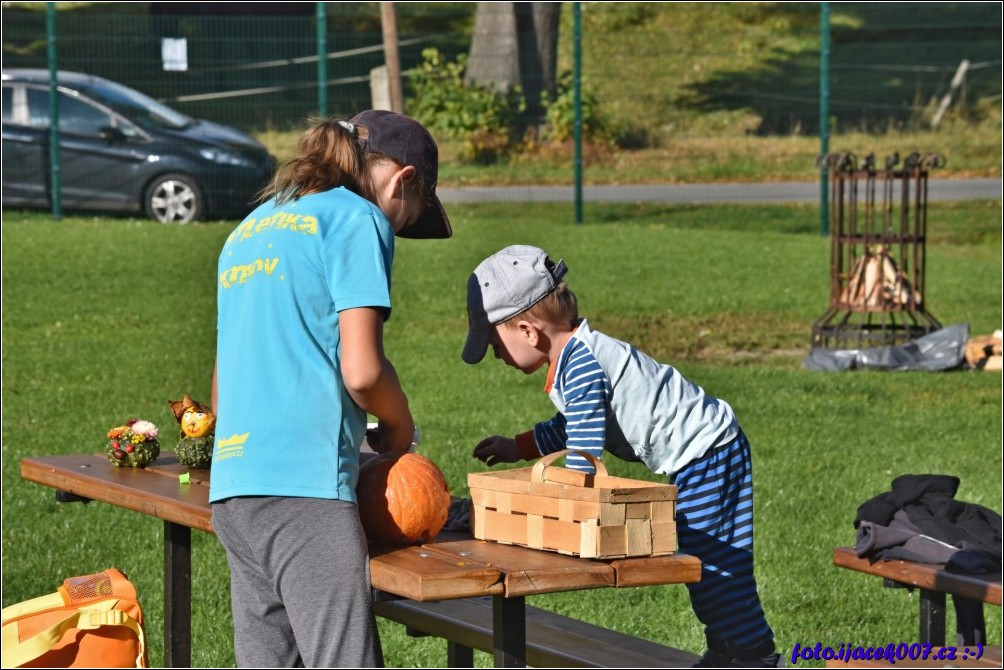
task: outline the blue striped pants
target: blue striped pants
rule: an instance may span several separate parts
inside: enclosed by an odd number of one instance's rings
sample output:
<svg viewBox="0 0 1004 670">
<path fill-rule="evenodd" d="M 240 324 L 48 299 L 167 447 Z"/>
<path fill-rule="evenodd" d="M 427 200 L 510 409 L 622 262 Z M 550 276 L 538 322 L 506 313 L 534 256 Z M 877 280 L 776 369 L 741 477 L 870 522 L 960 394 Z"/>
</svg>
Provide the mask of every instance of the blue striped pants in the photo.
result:
<svg viewBox="0 0 1004 670">
<path fill-rule="evenodd" d="M 676 519 L 680 552 L 698 557 L 702 562 L 701 581 L 687 585 L 695 615 L 705 625 L 709 648 L 737 650 L 760 649 L 773 643 L 773 633 L 766 620 L 759 598 L 753 571 L 753 499 L 750 448 L 746 437 L 741 433 L 734 441 L 716 449 L 680 470 L 671 480 L 678 488 Z"/>
</svg>

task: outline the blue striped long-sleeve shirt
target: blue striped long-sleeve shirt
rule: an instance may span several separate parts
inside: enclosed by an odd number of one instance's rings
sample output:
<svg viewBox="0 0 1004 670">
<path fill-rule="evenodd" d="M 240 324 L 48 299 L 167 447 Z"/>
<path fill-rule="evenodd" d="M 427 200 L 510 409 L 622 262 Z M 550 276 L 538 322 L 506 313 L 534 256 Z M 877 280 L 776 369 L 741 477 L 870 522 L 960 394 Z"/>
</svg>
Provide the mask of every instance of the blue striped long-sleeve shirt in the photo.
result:
<svg viewBox="0 0 1004 670">
<path fill-rule="evenodd" d="M 551 382 L 560 389 L 565 402 L 565 408 L 550 420 L 537 424 L 534 429 L 534 436 L 541 454 L 546 454 L 565 449 L 584 451 L 598 459 L 602 457 L 606 440 L 606 427 L 609 391 L 610 387 L 608 379 L 590 349 L 582 342 L 573 338 L 559 357 L 561 374 Z M 583 457 L 572 453 L 566 460 L 566 467 L 592 472 L 594 467 Z"/>
<path fill-rule="evenodd" d="M 625 460 L 644 462 L 653 472 L 671 475 L 717 446 L 731 442 L 740 432 L 731 407 L 684 377 L 672 366 L 658 362 L 628 344 L 594 330 L 583 319 L 552 365 L 547 391 L 558 412 L 556 416 L 535 426 L 532 435 L 541 455 L 567 449 L 583 451 L 599 459 L 606 450 Z M 592 466 L 586 458 L 571 453 L 566 460 L 566 467 L 592 472 Z"/>
</svg>

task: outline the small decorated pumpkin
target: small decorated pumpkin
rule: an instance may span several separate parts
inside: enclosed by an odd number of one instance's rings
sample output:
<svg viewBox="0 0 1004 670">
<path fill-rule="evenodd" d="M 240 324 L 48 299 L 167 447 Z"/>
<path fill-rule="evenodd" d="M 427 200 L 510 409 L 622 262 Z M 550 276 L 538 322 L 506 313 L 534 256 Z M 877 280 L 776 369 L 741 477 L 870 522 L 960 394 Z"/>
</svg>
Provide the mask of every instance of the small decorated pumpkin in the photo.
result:
<svg viewBox="0 0 1004 670">
<path fill-rule="evenodd" d="M 174 451 L 178 462 L 192 469 L 208 469 L 211 465 L 215 436 L 211 435 L 201 437 L 181 437 Z"/>
<path fill-rule="evenodd" d="M 179 424 L 181 432 L 179 442 L 175 450 L 175 456 L 180 463 L 190 468 L 199 469 L 210 468 L 214 443 L 215 415 L 209 407 L 198 402 L 185 394 L 182 399 L 168 402 Z"/>
<path fill-rule="evenodd" d="M 106 445 L 106 454 L 110 462 L 117 467 L 131 467 L 142 468 L 152 463 L 159 457 L 160 447 L 158 439 L 159 431 L 156 425 L 148 421 L 136 419 L 131 419 L 123 425 L 110 429 L 106 434 L 108 441 Z"/>
<path fill-rule="evenodd" d="M 444 475 L 435 463 L 427 457 L 411 452 L 378 455 L 366 461 L 361 468 L 356 491 L 361 519 L 368 538 L 372 543 L 401 545 L 420 543 L 434 539 L 447 520 L 451 499 Z"/>
</svg>

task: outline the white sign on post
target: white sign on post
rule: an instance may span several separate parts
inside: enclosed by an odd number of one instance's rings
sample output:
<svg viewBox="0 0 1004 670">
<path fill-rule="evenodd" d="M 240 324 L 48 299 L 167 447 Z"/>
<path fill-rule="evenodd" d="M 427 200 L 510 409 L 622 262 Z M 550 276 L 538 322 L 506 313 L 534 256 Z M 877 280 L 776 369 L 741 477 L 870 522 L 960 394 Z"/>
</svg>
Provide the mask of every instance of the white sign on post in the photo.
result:
<svg viewBox="0 0 1004 670">
<path fill-rule="evenodd" d="M 164 71 L 187 71 L 188 67 L 187 54 L 187 38 L 162 38 L 162 59 Z"/>
</svg>

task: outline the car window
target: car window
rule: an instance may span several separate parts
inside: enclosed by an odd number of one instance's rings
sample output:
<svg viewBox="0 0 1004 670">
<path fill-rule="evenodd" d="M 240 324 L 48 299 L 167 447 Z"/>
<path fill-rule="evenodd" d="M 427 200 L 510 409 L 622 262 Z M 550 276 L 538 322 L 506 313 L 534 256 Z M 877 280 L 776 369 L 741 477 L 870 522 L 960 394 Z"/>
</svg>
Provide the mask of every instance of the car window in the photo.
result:
<svg viewBox="0 0 1004 670">
<path fill-rule="evenodd" d="M 178 130 L 186 128 L 193 123 L 193 119 L 135 90 L 110 81 L 105 81 L 98 85 L 94 85 L 87 90 L 88 95 L 100 101 L 141 127 L 149 130 L 168 129 Z"/>
<path fill-rule="evenodd" d="M 99 136 L 102 128 L 113 127 L 114 121 L 110 114 L 92 104 L 60 92 L 59 99 L 59 126 L 61 131 L 92 136 Z"/>
<path fill-rule="evenodd" d="M 50 127 L 49 118 L 49 93 L 47 89 L 31 87 L 17 86 L 12 90 L 12 118 L 14 123 L 42 129 Z M 4 120 L 7 120 L 6 100 L 7 88 L 4 92 Z"/>
<path fill-rule="evenodd" d="M 71 133 L 95 137 L 101 135 L 102 129 L 110 127 L 117 128 L 127 137 L 139 137 L 140 133 L 132 126 L 113 113 L 85 99 L 76 97 L 61 91 L 58 96 L 59 104 L 59 126 L 61 131 Z M 11 115 L 14 123 L 25 124 L 35 128 L 50 128 L 49 92 L 47 88 L 30 87 L 15 87 L 11 95 Z M 4 88 L 4 120 L 7 121 L 7 88 Z"/>
<path fill-rule="evenodd" d="M 3 123 L 12 123 L 15 117 L 14 118 L 13 105 L 13 91 L 11 87 L 4 86 L 2 90 L 2 119 Z"/>
<path fill-rule="evenodd" d="M 32 125 L 29 110 L 28 95 L 24 86 L 16 85 L 5 85 L 3 88 L 2 107 L 2 119 L 4 123 L 19 125 Z"/>
<path fill-rule="evenodd" d="M 33 88 L 26 88 L 27 120 L 29 126 L 36 128 L 47 128 L 50 126 L 49 119 L 49 94 L 48 90 Z"/>
</svg>

